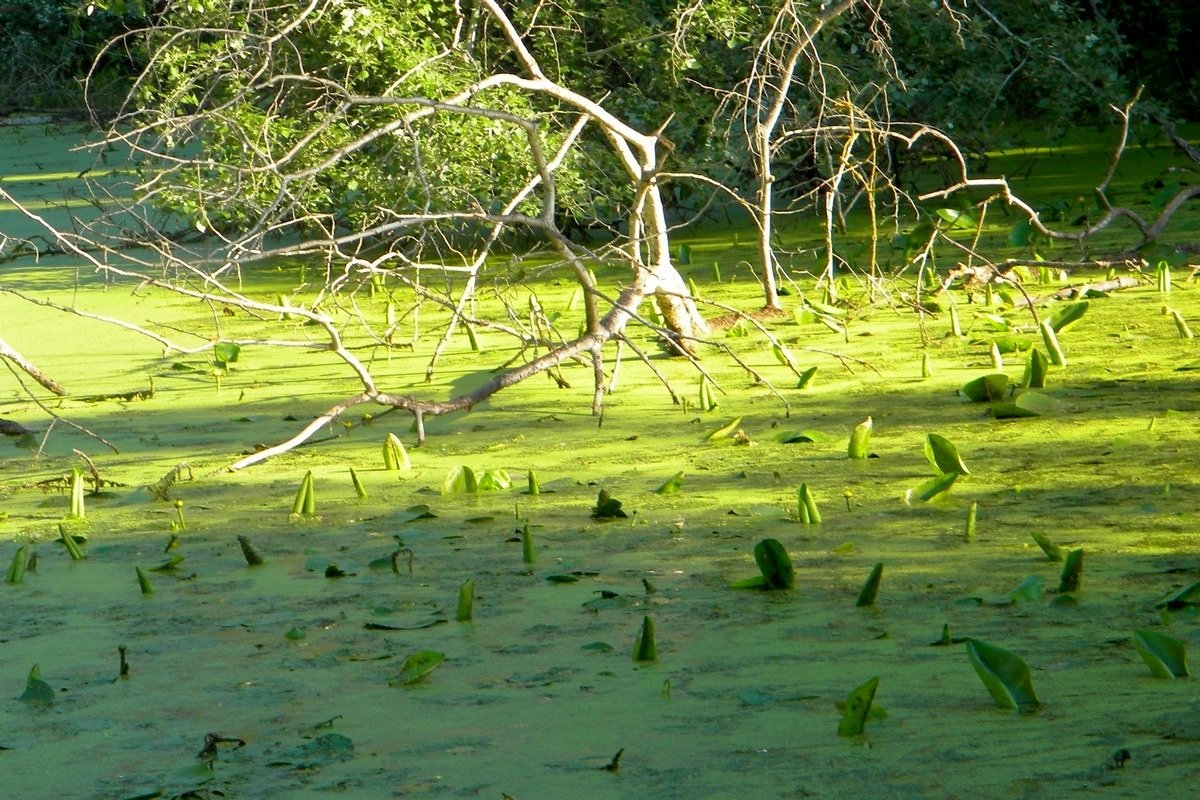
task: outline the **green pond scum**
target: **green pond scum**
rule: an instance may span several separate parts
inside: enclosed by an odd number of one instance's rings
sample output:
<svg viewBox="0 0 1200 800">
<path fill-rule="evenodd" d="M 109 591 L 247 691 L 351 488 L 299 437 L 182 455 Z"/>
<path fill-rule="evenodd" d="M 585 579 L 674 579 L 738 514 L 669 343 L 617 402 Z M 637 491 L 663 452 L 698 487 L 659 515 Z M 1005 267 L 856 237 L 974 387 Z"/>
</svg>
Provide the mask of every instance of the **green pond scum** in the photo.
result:
<svg viewBox="0 0 1200 800">
<path fill-rule="evenodd" d="M 1030 311 L 951 289 L 950 303 L 920 315 L 901 299 L 913 276 L 898 278 L 888 301 L 849 281 L 836 320 L 815 304 L 764 322 L 780 349 L 753 330 L 727 340 L 770 388 L 713 349 L 701 352 L 707 379 L 633 329 L 630 337 L 679 392 L 678 405 L 647 366 L 625 352 L 619 387 L 604 399 L 603 425 L 590 415 L 592 365 L 564 364 L 554 381 L 537 376 L 462 413 L 426 419 L 423 447 L 400 413 L 357 407 L 301 447 L 235 474 L 225 468 L 244 453 L 284 441 L 359 385 L 328 352 L 241 344 L 238 353 L 165 353 L 156 341 L 92 317 L 63 314 L 0 292 L 0 336 L 68 387 L 70 397 L 34 400 L 0 371 L 0 415 L 36 431 L 32 450 L 0 441 L 0 545 L 9 567 L 0 650 L 0 757 L 5 797 L 482 797 L 486 798 L 1151 797 L 1199 779 L 1200 696 L 1187 676 L 1185 650 L 1200 641 L 1197 593 L 1184 589 L 1200 579 L 1200 346 L 1179 332 L 1152 266 L 1129 288 L 1087 298 L 1070 327 L 1043 324 L 1062 303 Z M 109 281 L 67 257 L 0 264 L 0 287 L 107 317 L 129 318 L 196 345 L 213 336 L 214 310 L 189 299 Z M 433 341 L 392 348 L 355 342 L 389 391 L 444 397 L 481 384 L 516 353 L 507 339 L 480 327 L 454 337 L 430 383 L 424 381 Z M 747 231 L 716 227 L 685 233 L 690 263 L 681 267 L 703 295 L 750 310 L 758 301 Z M 243 276 L 252 296 L 311 303 L 314 292 L 294 291 L 300 264 L 278 264 Z M 279 325 L 303 337 L 301 321 L 217 314 L 221 340 L 253 341 Z M 1200 289 L 1187 262 L 1171 267 L 1170 309 L 1193 326 L 1200 318 Z M 51 159 L 58 141 L 1 130 L 3 159 Z M 380 319 L 412 298 L 387 285 L 359 307 Z M 574 286 L 538 283 L 539 305 L 566 315 Z M 1066 166 L 1053 158 L 1057 179 L 1034 162 L 1028 188 L 1047 197 Z M 1084 192 L 1104 159 L 1072 165 L 1070 193 Z M 991 213 L 987 233 L 1002 247 L 1013 222 Z M 797 286 L 817 300 L 806 260 L 796 257 Z M 731 589 L 760 571 L 778 592 Z M 395 311 L 396 341 L 411 341 L 413 319 Z M 787 224 L 780 234 L 803 245 L 819 235 Z M 797 388 L 795 368 L 820 367 L 820 379 Z M 1038 298 L 1062 288 L 1033 277 L 1027 289 Z M 148 575 L 174 533 L 169 565 Z M 1068 277 L 1077 286 L 1109 277 L 1080 271 Z M 438 309 L 426 306 L 420 322 L 436 330 Z M 28 224 L 0 210 L 0 229 Z M 998 381 L 991 353 L 1007 349 Z M 1176 220 L 1195 235 L 1197 213 Z M 117 453 L 66 421 L 111 441 Z M 1021 584 L 1050 590 L 1008 595 Z"/>
</svg>

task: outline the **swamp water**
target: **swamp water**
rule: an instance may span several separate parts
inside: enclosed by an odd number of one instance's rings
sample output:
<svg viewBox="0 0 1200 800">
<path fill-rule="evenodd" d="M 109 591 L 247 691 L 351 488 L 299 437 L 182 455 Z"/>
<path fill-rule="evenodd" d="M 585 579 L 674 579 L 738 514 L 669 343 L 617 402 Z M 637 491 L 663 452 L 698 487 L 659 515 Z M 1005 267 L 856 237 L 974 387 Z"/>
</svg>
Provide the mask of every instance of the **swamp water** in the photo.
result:
<svg viewBox="0 0 1200 800">
<path fill-rule="evenodd" d="M 1193 681 L 1155 678 L 1130 643 L 1134 630 L 1155 629 L 1196 650 L 1200 633 L 1193 607 L 1155 608 L 1161 598 L 1200 578 L 1196 371 L 1200 352 L 1161 311 L 1165 304 L 1200 324 L 1200 295 L 1180 270 L 1169 297 L 1150 284 L 1089 301 L 1087 313 L 1060 336 L 1069 365 L 1051 370 L 1043 393 L 1057 404 L 1044 416 L 999 421 L 956 391 L 992 371 L 985 308 L 959 303 L 966 337 L 950 337 L 946 314 L 926 320 L 932 376 L 922 380 L 918 322 L 907 307 L 883 305 L 851 314 L 847 336 L 784 319 L 771 327 L 817 377 L 803 390 L 761 341 L 747 360 L 780 388 L 791 409 L 712 352 L 704 360 L 726 392 L 713 412 L 696 410 L 696 376 L 686 364 L 655 358 L 693 405 L 682 411 L 642 365 L 627 358 L 600 428 L 588 414 L 590 369 L 564 367 L 570 390 L 538 377 L 466 413 L 433 420 L 421 449 L 398 413 L 335 428 L 336 437 L 234 475 L 221 470 L 248 447 L 282 440 L 356 386 L 326 355 L 248 348 L 218 384 L 206 356 L 163 356 L 150 341 L 94 321 L 58 315 L 0 295 L 0 334 L 80 397 L 51 408 L 115 442 L 120 454 L 57 424 L 40 459 L 21 449 L 0 450 L 0 562 L 27 543 L 38 563 L 19 583 L 2 585 L 5 618 L 0 655 L 0 757 L 6 797 L 495 797 L 531 798 L 936 797 L 1145 797 L 1193 784 L 1200 774 L 1200 696 Z M 99 313 L 149 320 L 159 331 L 212 329 L 208 308 L 102 283 L 61 259 L 37 265 L 4 265 L 3 283 Z M 1021 655 L 1044 705 L 1028 714 L 997 709 L 960 644 L 938 646 L 947 623 L 953 637 L 973 637 Z M 479 370 L 462 336 L 431 389 L 422 381 L 428 351 L 377 353 L 374 366 L 388 388 L 444 393 Z M 99 497 L 86 496 L 86 559 L 74 562 L 56 538 L 71 498 L 55 481 L 81 463 L 71 448 L 86 450 L 107 482 Z M 971 472 L 930 503 L 902 499 L 935 475 L 921 450 L 927 432 L 951 440 Z M 780 540 L 796 565 L 795 591 L 733 590 L 730 584 L 758 573 L 752 550 L 765 537 Z M 864 736 L 839 738 L 837 702 L 875 675 L 880 681 Z M 1085 554 L 1081 587 L 1066 603 L 1056 589 L 1062 568 L 1032 541 L 1033 532 Z M 514 486 L 480 494 L 440 493 L 449 469 L 507 470 Z M 3 415 L 45 432 L 48 418 L 12 381 L 0 385 Z M 187 461 L 168 494 L 184 502 L 177 546 L 164 553 L 178 510 L 143 489 Z M 412 470 L 384 471 L 381 450 L 388 432 L 408 444 Z M 634 662 L 634 641 L 648 615 L 657 629 L 657 661 Z M 403 664 L 420 650 L 444 653 L 443 662 L 408 686 Z M 847 459 L 850 432 L 871 416 L 870 459 Z M 316 516 L 289 515 L 298 486 L 312 470 Z M 796 489 L 809 484 L 824 521 L 798 523 Z M 600 488 L 621 501 L 627 518 L 592 520 Z M 854 605 L 874 564 L 885 565 L 875 605 Z M 35 663 L 54 701 L 19 699 Z M 468 578 L 476 589 L 472 621 L 455 621 L 459 589 Z M 752 445 L 707 436 L 736 418 Z M 85 402 L 82 397 L 145 390 L 154 374 L 153 397 Z M 267 563 L 248 567 L 237 536 L 251 540 Z M 807 346 L 867 361 L 853 372 Z M 215 743 L 216 759 L 197 758 L 209 733 L 244 742 Z M 1012 353 L 1001 371 L 1019 381 L 1025 358 Z M 234 316 L 224 331 L 255 331 L 260 323 Z M 963 521 L 977 503 L 976 535 L 967 541 Z M 526 564 L 520 534 L 527 524 L 535 559 Z M 542 493 L 525 495 L 527 470 L 538 474 Z M 732 295 L 752 307 L 747 274 Z M 145 569 L 154 591 L 143 595 L 133 568 Z M 1028 312 L 1007 311 L 1007 320 L 1027 327 Z M 677 492 L 654 491 L 683 471 Z M 130 671 L 119 677 L 119 647 L 124 646 Z M 368 496 L 356 496 L 352 466 Z"/>
</svg>

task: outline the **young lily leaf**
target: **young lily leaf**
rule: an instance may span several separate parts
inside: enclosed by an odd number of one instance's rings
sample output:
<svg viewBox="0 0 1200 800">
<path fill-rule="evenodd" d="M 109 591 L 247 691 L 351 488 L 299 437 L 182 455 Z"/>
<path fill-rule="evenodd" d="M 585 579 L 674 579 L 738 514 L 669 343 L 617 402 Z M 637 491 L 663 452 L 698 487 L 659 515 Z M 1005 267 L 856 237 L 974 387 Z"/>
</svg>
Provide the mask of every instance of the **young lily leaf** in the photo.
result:
<svg viewBox="0 0 1200 800">
<path fill-rule="evenodd" d="M 1200 605 L 1200 581 L 1196 581 L 1172 593 L 1156 604 L 1155 608 L 1161 609 L 1176 610 L 1194 605 Z"/>
<path fill-rule="evenodd" d="M 785 444 L 806 443 L 816 443 L 828 441 L 831 437 L 827 434 L 813 430 L 804 430 L 800 431 L 785 432 L 776 438 L 781 443 Z"/>
<path fill-rule="evenodd" d="M 959 393 L 964 397 L 973 402 L 985 402 L 1001 400 L 1007 395 L 1009 386 L 1008 375 L 997 373 L 975 378 L 960 388 Z"/>
<path fill-rule="evenodd" d="M 19 700 L 23 702 L 47 705 L 53 703 L 55 699 L 55 693 L 52 687 L 41 678 L 39 665 L 35 663 L 28 674 L 26 687 Z"/>
<path fill-rule="evenodd" d="M 471 620 L 473 615 L 473 607 L 475 596 L 473 579 L 467 579 L 460 587 L 456 610 L 456 621 L 461 622 L 467 622 Z"/>
<path fill-rule="evenodd" d="M 679 471 L 655 490 L 655 494 L 674 494 L 679 492 L 682 486 L 684 475 L 684 471 Z"/>
<path fill-rule="evenodd" d="M 699 400 L 700 410 L 707 412 L 717 409 L 718 404 L 711 381 L 705 376 L 701 377 L 699 392 Z"/>
<path fill-rule="evenodd" d="M 214 361 L 219 367 L 224 368 L 229 364 L 238 362 L 240 354 L 240 346 L 232 342 L 218 342 L 213 349 L 213 355 Z"/>
<path fill-rule="evenodd" d="M 796 388 L 799 389 L 803 389 L 810 386 L 818 368 L 815 365 L 801 372 Z"/>
<path fill-rule="evenodd" d="M 635 662 L 657 661 L 657 650 L 655 636 L 655 630 L 653 621 L 648 615 L 644 617 L 643 623 L 636 637 L 632 657 Z"/>
<path fill-rule="evenodd" d="M 1051 398 L 1033 391 L 1023 391 L 1010 401 L 997 402 L 992 405 L 991 412 L 996 419 L 1004 419 L 1033 417 L 1056 414 L 1060 409 L 1059 403 Z"/>
<path fill-rule="evenodd" d="M 848 458 L 853 459 L 864 459 L 868 457 L 868 452 L 873 425 L 872 417 L 868 417 L 855 427 L 850 438 L 848 448 Z"/>
<path fill-rule="evenodd" d="M 4 581 L 9 584 L 17 584 L 22 583 L 28 559 L 28 545 L 21 545 L 15 553 Z"/>
<path fill-rule="evenodd" d="M 876 563 L 873 568 L 861 589 L 856 601 L 856 607 L 864 607 L 873 606 L 877 597 L 880 585 L 883 568 L 883 563 Z"/>
<path fill-rule="evenodd" d="M 1080 548 L 1072 550 L 1066 556 L 1060 579 L 1059 592 L 1066 593 L 1078 591 L 1081 585 L 1081 576 L 1084 551 Z"/>
<path fill-rule="evenodd" d="M 1184 644 L 1171 637 L 1153 630 L 1137 630 L 1131 638 L 1135 648 L 1155 676 L 1165 678 L 1183 678 L 1189 676 Z"/>
<path fill-rule="evenodd" d="M 1087 312 L 1089 304 L 1085 301 L 1081 301 L 1062 306 L 1046 320 L 1055 333 L 1060 333 L 1077 322 Z"/>
<path fill-rule="evenodd" d="M 1053 366 L 1063 367 L 1067 366 L 1067 360 L 1064 351 L 1059 343 L 1054 329 L 1051 325 L 1049 320 L 1042 320 L 1040 327 L 1042 337 L 1048 353 L 1048 359 Z"/>
<path fill-rule="evenodd" d="M 757 543 L 754 549 L 754 555 L 767 589 L 790 590 L 795 588 L 795 571 L 791 560 L 786 550 L 778 540 L 769 538 Z"/>
<path fill-rule="evenodd" d="M 622 502 L 614 498 L 605 490 L 601 489 L 599 492 L 597 503 L 592 512 L 592 518 L 599 520 L 608 520 L 628 517 L 627 513 L 622 510 Z"/>
<path fill-rule="evenodd" d="M 512 484 L 511 478 L 505 469 L 491 469 L 480 472 L 476 477 L 476 492 L 496 491 L 510 488 Z"/>
<path fill-rule="evenodd" d="M 923 483 L 914 489 L 906 490 L 905 501 L 910 504 L 914 501 L 928 502 L 949 490 L 960 476 L 959 472 L 948 472 Z"/>
<path fill-rule="evenodd" d="M 1027 389 L 1037 389 L 1044 388 L 1046 376 L 1049 369 L 1049 361 L 1044 353 L 1035 348 L 1031 350 L 1027 359 L 1025 370 L 1020 386 Z"/>
<path fill-rule="evenodd" d="M 478 479 L 471 467 L 464 465 L 451 467 L 443 481 L 440 490 L 441 494 L 467 493 L 472 494 L 478 493 L 479 489 Z"/>
<path fill-rule="evenodd" d="M 862 734 L 867 719 L 878 687 L 879 677 L 877 676 L 855 688 L 849 695 L 845 704 L 842 718 L 838 726 L 838 736 L 851 737 Z"/>
<path fill-rule="evenodd" d="M 766 579 L 761 575 L 739 580 L 729 584 L 729 588 L 738 589 L 764 589 L 769 588 Z"/>
<path fill-rule="evenodd" d="M 938 474 L 957 473 L 963 475 L 971 474 L 961 458 L 954 444 L 944 437 L 937 434 L 926 434 L 924 445 L 924 453 L 928 460 Z"/>
<path fill-rule="evenodd" d="M 822 517 L 809 488 L 807 483 L 801 483 L 798 490 L 798 515 L 802 523 L 809 524 L 820 524 L 822 521 Z"/>
<path fill-rule="evenodd" d="M 977 673 L 999 708 L 1026 711 L 1037 709 L 1041 704 L 1032 685 L 1028 666 L 1021 658 L 1007 650 L 969 637 L 966 642 L 967 654 Z"/>
<path fill-rule="evenodd" d="M 715 430 L 706 437 L 706 441 L 713 441 L 729 437 L 738 429 L 743 418 L 739 416 L 729 423 Z"/>
<path fill-rule="evenodd" d="M 425 679 L 432 671 L 438 667 L 445 657 L 444 653 L 432 650 L 420 650 L 409 656 L 402 665 L 400 672 L 388 680 L 388 684 L 392 686 L 411 686 Z"/>
<path fill-rule="evenodd" d="M 1051 562 L 1062 562 L 1064 558 L 1064 554 L 1061 548 L 1050 541 L 1048 537 L 1044 534 L 1039 532 L 1034 532 L 1030 535 L 1046 555 Z"/>
<path fill-rule="evenodd" d="M 1036 575 L 1030 575 L 1023 579 L 1006 597 L 1006 601 L 1010 603 L 1033 602 L 1040 600 L 1045 590 L 1045 579 Z"/>
</svg>

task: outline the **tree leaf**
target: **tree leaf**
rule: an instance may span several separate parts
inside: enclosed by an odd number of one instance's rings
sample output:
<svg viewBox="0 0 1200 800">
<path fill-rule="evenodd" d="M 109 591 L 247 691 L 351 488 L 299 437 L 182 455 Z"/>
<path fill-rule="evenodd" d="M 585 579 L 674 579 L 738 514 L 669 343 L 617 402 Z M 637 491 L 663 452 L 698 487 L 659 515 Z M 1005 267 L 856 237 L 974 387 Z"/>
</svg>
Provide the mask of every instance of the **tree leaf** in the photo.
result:
<svg viewBox="0 0 1200 800">
<path fill-rule="evenodd" d="M 969 637 L 966 641 L 967 654 L 977 673 L 999 708 L 1006 709 L 1016 709 L 1027 711 L 1038 708 L 1041 704 L 1032 685 L 1028 665 L 1020 658 L 1006 649 Z"/>
<path fill-rule="evenodd" d="M 879 677 L 877 676 L 856 687 L 848 696 L 842 718 L 838 726 L 838 736 L 851 737 L 862 734 L 867 719 L 878 687 Z"/>
<path fill-rule="evenodd" d="M 976 227 L 977 223 L 971 215 L 953 208 L 938 208 L 935 213 L 944 221 L 948 223 L 951 230 L 958 229 L 972 229 Z"/>
<path fill-rule="evenodd" d="M 387 681 L 390 686 L 411 686 L 423 680 L 435 669 L 441 664 L 445 657 L 444 653 L 432 650 L 421 650 L 412 654 L 404 661 L 399 672 Z"/>
<path fill-rule="evenodd" d="M 816 373 L 818 368 L 814 366 L 803 371 L 800 375 L 796 388 L 801 389 L 808 388 L 811 384 L 812 380 Z"/>
<path fill-rule="evenodd" d="M 754 556 L 767 589 L 790 590 L 795 588 L 795 571 L 790 557 L 781 543 L 775 539 L 768 538 L 757 543 L 754 549 Z"/>
<path fill-rule="evenodd" d="M 729 423 L 715 430 L 706 437 L 706 441 L 713 441 L 729 437 L 732 434 L 737 430 L 743 418 L 739 416 Z"/>
<path fill-rule="evenodd" d="M 679 492 L 682 486 L 684 475 L 684 471 L 679 471 L 656 489 L 654 490 L 656 494 L 674 494 Z"/>
<path fill-rule="evenodd" d="M 972 380 L 959 389 L 959 393 L 972 402 L 984 402 L 1001 400 L 1008 394 L 1009 380 L 1007 375 L 999 373 L 985 375 Z"/>
<path fill-rule="evenodd" d="M 873 424 L 872 418 L 868 416 L 863 422 L 858 424 L 854 429 L 850 438 L 848 448 L 848 457 L 852 459 L 863 459 L 867 458 Z"/>
<path fill-rule="evenodd" d="M 1189 676 L 1184 644 L 1174 638 L 1153 630 L 1137 630 L 1131 638 L 1135 648 L 1155 676 L 1165 678 L 1183 678 Z"/>
<path fill-rule="evenodd" d="M 923 483 L 914 489 L 908 490 L 905 495 L 905 501 L 911 504 L 914 500 L 922 502 L 929 502 L 951 488 L 961 474 L 957 472 L 948 472 Z"/>
<path fill-rule="evenodd" d="M 964 475 L 971 474 L 961 458 L 954 444 L 944 437 L 937 434 L 930 433 L 925 436 L 924 445 L 924 453 L 931 466 L 940 474 L 955 472 Z"/>
</svg>

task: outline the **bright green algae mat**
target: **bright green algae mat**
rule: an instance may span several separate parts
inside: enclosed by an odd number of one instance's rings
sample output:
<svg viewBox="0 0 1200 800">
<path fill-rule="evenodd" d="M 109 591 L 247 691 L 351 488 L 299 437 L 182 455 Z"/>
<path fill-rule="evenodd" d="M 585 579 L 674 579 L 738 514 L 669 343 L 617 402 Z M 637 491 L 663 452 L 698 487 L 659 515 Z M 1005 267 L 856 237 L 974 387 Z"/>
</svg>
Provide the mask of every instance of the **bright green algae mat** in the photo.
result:
<svg viewBox="0 0 1200 800">
<path fill-rule="evenodd" d="M 724 391 L 714 412 L 698 411 L 698 378 L 687 364 L 654 355 L 692 407 L 675 406 L 647 369 L 627 356 L 601 426 L 590 416 L 590 368 L 565 366 L 566 390 L 539 376 L 467 413 L 434 420 L 420 449 L 401 414 L 354 415 L 316 438 L 338 436 L 235 475 L 221 471 L 244 450 L 291 436 L 309 417 L 357 387 L 327 354 L 247 348 L 218 386 L 206 356 L 162 355 L 154 342 L 91 320 L 52 314 L 0 296 L 0 335 L 68 386 L 75 396 L 50 408 L 115 442 L 119 455 L 57 423 L 40 459 L 21 449 L 0 449 L 0 563 L 24 543 L 39 554 L 36 569 L 1 587 L 7 619 L 0 656 L 0 741 L 7 796 L 121 798 L 219 789 L 227 797 L 689 797 L 1148 796 L 1196 780 L 1197 699 L 1193 683 L 1154 678 L 1129 641 L 1134 630 L 1157 629 L 1194 648 L 1200 638 L 1194 613 L 1155 608 L 1162 597 L 1200 578 L 1197 533 L 1199 373 L 1178 368 L 1200 361 L 1200 347 L 1180 337 L 1165 305 L 1200 325 L 1199 291 L 1179 267 L 1169 296 L 1148 284 L 1093 300 L 1081 321 L 1060 335 L 1069 365 L 1051 370 L 1043 393 L 1059 403 L 1052 415 L 1001 421 L 956 394 L 967 381 L 993 372 L 983 307 L 957 299 L 967 338 L 950 337 L 946 313 L 926 320 L 932 376 L 921 379 L 921 330 L 909 307 L 884 303 L 852 313 L 847 336 L 785 318 L 770 326 L 817 377 L 802 391 L 761 340 L 744 353 L 792 404 L 789 417 L 778 399 L 711 351 L 704 357 Z M 212 331 L 209 308 L 101 281 L 65 259 L 0 266 L 5 284 L 103 314 L 148 320 L 175 339 Z M 1043 708 L 1027 715 L 997 710 L 959 643 L 938 648 L 944 627 L 1015 652 L 1028 663 Z M 422 380 L 429 347 L 376 353 L 373 365 L 387 387 L 446 396 L 509 355 L 496 338 L 481 365 L 461 335 L 432 387 Z M 86 501 L 89 538 L 76 562 L 56 540 L 69 493 L 42 484 L 82 464 L 71 448 L 87 451 L 111 485 Z M 971 471 L 936 502 L 905 504 L 902 497 L 934 475 L 922 449 L 927 432 L 947 437 Z M 728 585 L 756 574 L 754 544 L 779 539 L 797 568 L 794 592 L 736 591 Z M 868 717 L 864 737 L 839 738 L 837 703 L 874 675 L 886 718 Z M 1074 604 L 1056 602 L 1060 570 L 1031 539 L 1032 532 L 1087 554 Z M 449 469 L 507 470 L 514 487 L 473 496 L 438 492 Z M 164 553 L 178 511 L 142 489 L 182 462 L 190 464 L 170 493 L 185 503 L 177 548 Z M 49 419 L 6 377 L 0 414 L 45 432 Z M 420 683 L 395 685 L 406 658 L 428 649 L 446 656 Z M 412 471 L 383 471 L 382 444 L 390 431 L 407 444 Z M 721 290 L 751 309 L 754 290 L 745 269 L 725 268 Z M 657 633 L 657 662 L 633 662 L 634 639 L 649 615 Z M 34 663 L 55 694 L 52 704 L 19 701 Z M 289 517 L 298 486 L 312 470 L 316 517 Z M 870 415 L 869 459 L 846 458 L 851 430 Z M 796 489 L 808 483 L 823 522 L 798 523 Z M 622 501 L 625 519 L 592 520 L 600 488 Z M 885 564 L 875 605 L 854 607 L 874 564 Z M 460 585 L 475 582 L 473 621 L 454 621 Z M 197 757 L 209 733 L 246 742 L 221 744 L 211 772 Z M 706 437 L 737 417 L 752 446 Z M 182 555 L 173 571 L 147 573 L 155 591 L 142 595 L 134 569 L 159 566 Z M 84 396 L 147 390 L 154 375 L 152 398 L 85 401 Z M 710 265 L 687 268 L 704 294 L 716 294 Z M 248 536 L 267 563 L 247 567 L 236 536 Z M 241 315 L 222 320 L 226 335 L 263 328 Z M 272 294 L 295 276 L 286 272 L 254 276 Z M 569 287 L 539 287 L 543 303 L 565 305 Z M 1045 580 L 1046 593 L 1012 593 L 1030 575 Z M 1019 381 L 1024 357 L 1005 353 L 1004 374 Z M 962 535 L 969 504 L 978 503 L 975 539 Z M 520 533 L 527 524 L 537 560 L 524 562 Z M 527 470 L 536 470 L 543 493 L 525 495 Z M 816 442 L 781 443 L 797 431 L 817 432 Z M 848 366 L 805 346 L 864 360 Z M 348 469 L 353 466 L 369 496 L 358 499 Z M 128 677 L 118 678 L 120 645 L 127 647 Z M 682 471 L 677 493 L 654 492 Z"/>
</svg>

